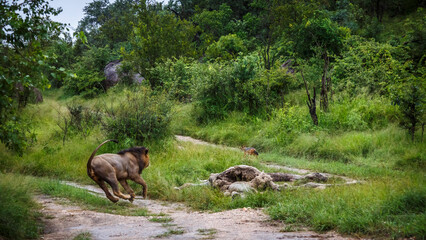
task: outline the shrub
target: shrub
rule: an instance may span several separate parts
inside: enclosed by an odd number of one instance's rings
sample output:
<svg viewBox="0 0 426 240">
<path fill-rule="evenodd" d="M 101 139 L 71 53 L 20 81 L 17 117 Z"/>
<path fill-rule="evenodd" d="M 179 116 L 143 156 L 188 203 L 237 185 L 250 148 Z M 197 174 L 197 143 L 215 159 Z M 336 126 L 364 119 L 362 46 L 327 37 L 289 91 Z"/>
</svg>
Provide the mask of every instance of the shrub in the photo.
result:
<svg viewBox="0 0 426 240">
<path fill-rule="evenodd" d="M 241 39 L 235 34 L 228 34 L 230 35 L 223 36 L 216 42 L 213 43 L 207 48 L 206 53 L 206 57 L 211 60 L 229 60 L 234 59 L 241 53 L 245 53 L 247 50 L 242 39 Z"/>
<path fill-rule="evenodd" d="M 82 95 L 83 97 L 90 98 L 95 96 L 103 92 L 104 92 L 102 85 L 103 77 L 99 73 L 87 71 L 86 70 L 82 70 L 77 72 L 77 74 L 72 77 L 65 80 L 65 93 L 72 95 Z"/>
<path fill-rule="evenodd" d="M 336 60 L 333 77 L 333 81 L 337 83 L 337 91 L 346 91 L 354 96 L 367 90 L 368 93 L 374 93 L 387 94 L 386 89 L 388 85 L 397 81 L 408 73 L 406 69 L 408 67 L 404 62 L 407 57 L 402 48 L 394 47 L 389 44 L 379 43 L 372 40 L 367 40 L 354 36 L 347 41 L 348 50 L 344 52 L 340 58 Z"/>
<path fill-rule="evenodd" d="M 104 88 L 101 83 L 104 79 L 104 75 L 103 71 L 108 62 L 112 61 L 115 57 L 111 52 L 107 45 L 106 47 L 102 48 L 92 47 L 83 54 L 73 66 L 75 72 L 74 77 L 67 78 L 64 82 L 65 90 L 68 94 L 75 95 L 82 95 L 85 97 L 92 97 L 104 91 Z"/>
<path fill-rule="evenodd" d="M 165 95 L 153 95 L 151 90 L 148 88 L 141 87 L 131 91 L 126 91 L 126 98 L 118 104 L 119 108 L 114 111 L 111 116 L 107 118 L 104 125 L 104 129 L 108 137 L 122 140 L 133 139 L 138 143 L 142 143 L 147 140 L 155 140 L 163 138 L 170 134 L 169 128 L 171 117 L 171 104 L 167 99 Z"/>
<path fill-rule="evenodd" d="M 265 99 L 266 88 L 264 84 L 256 79 L 258 73 L 257 60 L 256 56 L 239 57 L 236 61 L 226 64 L 222 63 L 198 64 L 193 66 L 193 81 L 194 85 L 193 92 L 195 112 L 200 122 L 205 122 L 212 119 L 222 119 L 226 117 L 228 113 L 235 110 L 242 111 L 249 114 L 255 114 L 262 113 L 266 104 Z"/>
<path fill-rule="evenodd" d="M 199 64 L 194 68 L 193 92 L 194 102 L 194 110 L 199 122 L 206 122 L 212 119 L 223 119 L 226 115 L 229 109 L 228 102 L 228 98 L 231 94 L 229 87 L 229 80 L 231 73 L 231 69 L 227 66 L 222 64 L 214 63 L 212 64 L 207 64 L 203 65 Z"/>
<path fill-rule="evenodd" d="M 12 150 L 21 156 L 29 145 L 36 140 L 36 136 L 32 129 L 32 126 L 30 125 L 28 120 L 25 120 L 19 117 L 13 117 L 13 118 L 0 125 L 0 139 L 3 144 L 8 148 Z"/>
<path fill-rule="evenodd" d="M 332 130 L 356 130 L 377 129 L 385 127 L 391 122 L 396 121 L 399 117 L 399 112 L 397 107 L 391 104 L 389 100 L 383 97 L 379 97 L 371 98 L 363 95 L 350 99 L 345 97 L 342 99 L 330 105 L 330 111 L 325 113 L 321 112 L 319 116 L 320 123 L 319 124 L 321 128 Z"/>
<path fill-rule="evenodd" d="M 158 83 L 158 89 L 164 89 L 168 92 L 170 97 L 177 100 L 184 101 L 189 101 L 191 98 L 191 80 L 192 76 L 191 65 L 186 63 L 187 59 L 183 58 L 178 59 L 173 60 L 169 59 L 163 63 L 159 63 L 153 68 L 149 69 L 150 74 L 150 81 Z"/>
</svg>

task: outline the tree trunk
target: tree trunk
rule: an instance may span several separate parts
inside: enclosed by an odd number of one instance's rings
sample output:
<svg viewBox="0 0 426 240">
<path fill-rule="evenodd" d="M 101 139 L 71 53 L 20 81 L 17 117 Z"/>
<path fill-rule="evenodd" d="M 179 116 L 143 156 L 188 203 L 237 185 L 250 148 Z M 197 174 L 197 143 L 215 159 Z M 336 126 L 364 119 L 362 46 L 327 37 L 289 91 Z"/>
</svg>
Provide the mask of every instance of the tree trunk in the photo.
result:
<svg viewBox="0 0 426 240">
<path fill-rule="evenodd" d="M 282 89 L 280 89 L 281 104 L 281 107 L 284 108 L 284 93 Z"/>
<path fill-rule="evenodd" d="M 318 118 L 316 112 L 316 90 L 314 86 L 313 90 L 314 92 L 313 99 L 311 99 L 308 88 L 307 84 L 302 71 L 301 72 L 301 73 L 304 83 L 307 95 L 308 101 L 307 99 L 307 103 L 312 120 L 315 126 L 316 125 L 317 127 L 318 123 Z"/>
<path fill-rule="evenodd" d="M 410 117 L 410 125 L 409 130 L 411 137 L 411 139 L 414 143 L 415 138 L 415 134 L 417 122 L 418 122 L 416 118 L 416 104 L 412 103 L 411 103 L 409 108 L 410 110 L 409 119 Z"/>
<path fill-rule="evenodd" d="M 328 105 L 327 86 L 327 75 L 329 63 L 329 58 L 327 54 L 327 52 L 325 52 L 323 56 L 324 60 L 324 65 L 322 78 L 321 83 L 320 103 L 321 109 L 324 111 L 328 111 Z"/>
<path fill-rule="evenodd" d="M 327 77 L 327 91 L 329 95 L 329 102 L 327 103 L 333 102 L 333 91 L 332 86 L 331 77 Z"/>
</svg>

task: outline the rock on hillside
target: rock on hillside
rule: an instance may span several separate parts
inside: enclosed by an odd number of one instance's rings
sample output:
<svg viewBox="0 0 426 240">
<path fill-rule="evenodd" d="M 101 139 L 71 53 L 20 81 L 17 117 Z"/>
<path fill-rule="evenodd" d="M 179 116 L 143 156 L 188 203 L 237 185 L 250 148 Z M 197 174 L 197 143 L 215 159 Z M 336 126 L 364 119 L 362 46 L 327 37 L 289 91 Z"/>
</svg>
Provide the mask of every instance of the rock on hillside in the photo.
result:
<svg viewBox="0 0 426 240">
<path fill-rule="evenodd" d="M 105 79 L 103 83 L 104 87 L 107 89 L 115 85 L 119 82 L 123 80 L 123 77 L 127 77 L 129 73 L 123 73 L 119 74 L 119 70 L 121 65 L 122 65 L 121 60 L 114 60 L 106 65 L 104 69 Z M 133 83 L 137 83 L 140 84 L 144 79 L 145 78 L 140 75 L 141 74 L 135 73 L 131 76 Z"/>
</svg>

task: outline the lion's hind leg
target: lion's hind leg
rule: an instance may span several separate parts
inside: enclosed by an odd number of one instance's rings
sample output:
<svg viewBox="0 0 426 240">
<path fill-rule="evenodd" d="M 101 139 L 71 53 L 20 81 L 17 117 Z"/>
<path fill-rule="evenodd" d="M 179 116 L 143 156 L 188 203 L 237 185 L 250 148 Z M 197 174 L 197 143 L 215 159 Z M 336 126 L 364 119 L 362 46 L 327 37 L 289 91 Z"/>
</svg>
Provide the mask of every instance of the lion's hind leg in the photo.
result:
<svg viewBox="0 0 426 240">
<path fill-rule="evenodd" d="M 98 184 L 105 193 L 108 199 L 115 203 L 115 201 L 116 203 L 119 199 L 113 196 L 112 195 L 109 191 L 104 181 L 95 176 L 92 179 Z"/>
<path fill-rule="evenodd" d="M 121 180 L 119 180 L 120 183 L 126 191 L 126 192 L 130 194 L 131 198 L 128 200 L 131 202 L 133 202 L 133 200 L 136 196 L 132 188 L 130 187 L 125 179 Z"/>
<path fill-rule="evenodd" d="M 131 196 L 126 194 L 122 194 L 119 188 L 118 181 L 115 175 L 115 173 L 113 174 L 109 174 L 106 179 L 103 179 L 111 186 L 114 195 L 123 199 L 128 200 L 132 197 Z"/>
</svg>

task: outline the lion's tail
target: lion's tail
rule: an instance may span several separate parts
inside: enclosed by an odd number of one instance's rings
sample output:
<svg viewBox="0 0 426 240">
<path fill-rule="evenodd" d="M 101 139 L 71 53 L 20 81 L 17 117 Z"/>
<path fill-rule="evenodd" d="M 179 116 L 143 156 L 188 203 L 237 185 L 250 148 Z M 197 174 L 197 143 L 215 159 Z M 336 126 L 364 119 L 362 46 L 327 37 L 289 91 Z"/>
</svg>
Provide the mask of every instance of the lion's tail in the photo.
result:
<svg viewBox="0 0 426 240">
<path fill-rule="evenodd" d="M 112 141 L 116 143 L 118 143 L 118 141 L 114 139 L 110 139 L 108 140 L 107 140 L 103 142 L 94 150 L 87 163 L 87 173 L 90 178 L 91 176 L 92 178 L 93 174 L 91 171 L 92 167 L 91 169 L 91 164 L 92 160 L 94 157 L 96 153 L 102 145 L 103 145 L 108 142 Z"/>
</svg>

